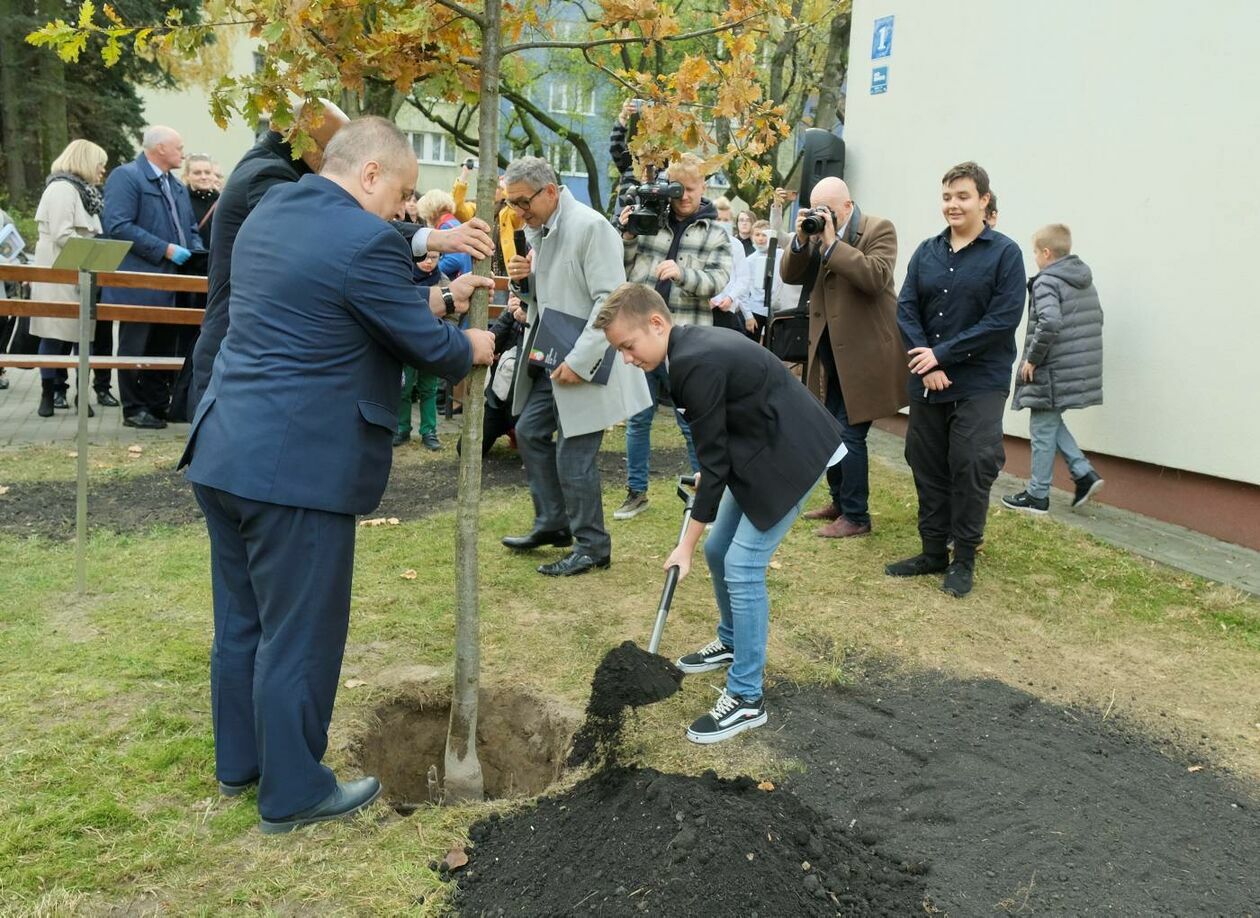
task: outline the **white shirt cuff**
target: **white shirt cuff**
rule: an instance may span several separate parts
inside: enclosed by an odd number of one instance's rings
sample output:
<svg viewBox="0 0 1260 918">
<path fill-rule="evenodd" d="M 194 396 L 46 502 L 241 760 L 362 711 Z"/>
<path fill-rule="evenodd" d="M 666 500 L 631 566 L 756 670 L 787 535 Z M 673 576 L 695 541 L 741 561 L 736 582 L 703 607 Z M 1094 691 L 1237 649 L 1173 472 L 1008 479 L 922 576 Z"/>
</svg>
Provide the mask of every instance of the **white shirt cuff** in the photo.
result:
<svg viewBox="0 0 1260 918">
<path fill-rule="evenodd" d="M 412 238 L 411 243 L 413 256 L 418 259 L 423 258 L 427 255 L 428 250 L 427 245 L 429 235 L 432 231 L 432 227 L 423 227 L 418 229 Z"/>
</svg>

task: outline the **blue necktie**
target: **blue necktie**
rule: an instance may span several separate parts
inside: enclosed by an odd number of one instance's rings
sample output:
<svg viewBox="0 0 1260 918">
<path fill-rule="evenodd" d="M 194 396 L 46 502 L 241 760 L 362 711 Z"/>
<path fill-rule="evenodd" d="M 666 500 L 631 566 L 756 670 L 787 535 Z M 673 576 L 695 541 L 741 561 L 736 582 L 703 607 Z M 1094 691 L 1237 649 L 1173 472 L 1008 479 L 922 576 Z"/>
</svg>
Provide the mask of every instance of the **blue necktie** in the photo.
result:
<svg viewBox="0 0 1260 918">
<path fill-rule="evenodd" d="M 170 178 L 168 173 L 163 173 L 159 179 L 159 184 L 168 207 L 177 235 L 179 246 L 188 248 L 187 238 L 178 215 L 178 210 L 169 184 Z"/>
</svg>

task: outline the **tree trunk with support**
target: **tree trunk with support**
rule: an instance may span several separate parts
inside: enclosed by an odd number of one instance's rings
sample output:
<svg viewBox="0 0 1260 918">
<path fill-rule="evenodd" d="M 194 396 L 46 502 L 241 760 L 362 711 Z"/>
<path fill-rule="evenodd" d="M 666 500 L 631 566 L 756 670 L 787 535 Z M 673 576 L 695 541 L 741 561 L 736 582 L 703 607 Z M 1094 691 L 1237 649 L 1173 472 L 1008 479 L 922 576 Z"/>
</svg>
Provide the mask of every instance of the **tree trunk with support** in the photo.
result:
<svg viewBox="0 0 1260 918">
<path fill-rule="evenodd" d="M 464 404 L 463 443 L 459 469 L 456 553 L 456 618 L 454 682 L 445 758 L 445 791 L 448 802 L 484 799 L 484 779 L 476 748 L 480 672 L 478 570 L 477 542 L 481 483 L 485 367 L 476 367 L 470 375 Z M 499 108 L 501 0 L 486 0 L 483 12 L 480 85 L 479 134 L 480 162 L 496 162 Z M 477 201 L 478 215 L 492 224 L 497 175 L 494 169 L 481 169 L 478 174 Z M 488 322 L 488 295 L 478 290 L 469 313 L 470 327 L 485 328 Z M 474 271 L 485 276 L 491 272 L 489 259 L 478 261 Z"/>
<path fill-rule="evenodd" d="M 847 68 L 847 48 L 850 23 L 848 13 L 837 13 L 830 23 L 828 48 L 821 78 L 815 120 L 815 126 L 824 130 L 832 130 L 841 119 L 841 89 Z"/>
</svg>

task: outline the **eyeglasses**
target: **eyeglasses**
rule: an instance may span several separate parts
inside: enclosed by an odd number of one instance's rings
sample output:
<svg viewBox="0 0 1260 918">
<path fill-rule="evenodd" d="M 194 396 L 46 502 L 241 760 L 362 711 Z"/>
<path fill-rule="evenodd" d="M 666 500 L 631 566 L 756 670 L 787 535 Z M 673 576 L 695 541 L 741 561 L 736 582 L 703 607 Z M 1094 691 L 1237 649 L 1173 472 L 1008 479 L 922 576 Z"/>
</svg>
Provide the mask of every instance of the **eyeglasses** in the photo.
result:
<svg viewBox="0 0 1260 918">
<path fill-rule="evenodd" d="M 545 185 L 527 198 L 523 200 L 506 200 L 507 205 L 518 211 L 526 211 L 530 208 L 534 199 L 549 187 Z"/>
</svg>

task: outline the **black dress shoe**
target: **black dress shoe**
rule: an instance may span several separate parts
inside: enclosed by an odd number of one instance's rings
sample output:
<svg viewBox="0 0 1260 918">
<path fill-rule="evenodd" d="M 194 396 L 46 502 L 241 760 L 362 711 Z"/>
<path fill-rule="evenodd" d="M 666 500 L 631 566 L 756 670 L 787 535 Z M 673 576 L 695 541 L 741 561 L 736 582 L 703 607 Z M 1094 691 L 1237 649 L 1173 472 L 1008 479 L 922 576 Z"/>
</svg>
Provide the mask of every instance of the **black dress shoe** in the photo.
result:
<svg viewBox="0 0 1260 918">
<path fill-rule="evenodd" d="M 410 441 L 410 431 L 400 431 L 395 433 L 392 441 L 393 447 L 399 447 Z"/>
<path fill-rule="evenodd" d="M 68 410 L 70 406 L 66 398 L 66 394 L 63 392 L 55 392 L 53 399 L 53 406 L 55 409 Z"/>
<path fill-rule="evenodd" d="M 53 400 L 53 395 L 49 392 L 43 392 L 37 410 L 37 414 L 41 417 L 52 417 L 54 413 Z"/>
<path fill-rule="evenodd" d="M 88 407 L 88 418 L 95 418 L 95 413 L 89 402 Z M 74 405 L 77 413 L 79 402 L 77 394 L 74 401 Z"/>
<path fill-rule="evenodd" d="M 120 403 L 108 388 L 99 388 L 95 390 L 98 404 L 103 407 L 118 407 Z"/>
<path fill-rule="evenodd" d="M 288 832 L 305 825 L 349 816 L 369 805 L 379 796 L 381 789 L 380 781 L 374 777 L 366 777 L 356 781 L 338 782 L 332 793 L 317 805 L 280 820 L 261 819 L 260 829 L 263 834 L 278 834 Z"/>
<path fill-rule="evenodd" d="M 249 789 L 255 786 L 259 783 L 259 778 L 256 777 L 251 780 L 239 783 L 219 782 L 219 791 L 222 796 L 232 798 L 240 796 Z"/>
<path fill-rule="evenodd" d="M 566 528 L 561 530 L 545 531 L 534 531 L 527 535 L 518 537 L 503 537 L 501 541 L 504 546 L 517 551 L 529 550 L 544 546 L 569 547 L 574 543 L 570 529 Z"/>
<path fill-rule="evenodd" d="M 168 426 L 165 421 L 158 418 L 146 410 L 142 409 L 129 416 L 125 416 L 123 420 L 123 426 L 144 429 L 164 429 Z"/>
<path fill-rule="evenodd" d="M 572 576 L 582 574 L 594 569 L 608 568 L 611 562 L 609 557 L 598 559 L 579 551 L 575 551 L 555 563 L 541 565 L 536 569 L 540 573 L 550 576 Z"/>
</svg>

